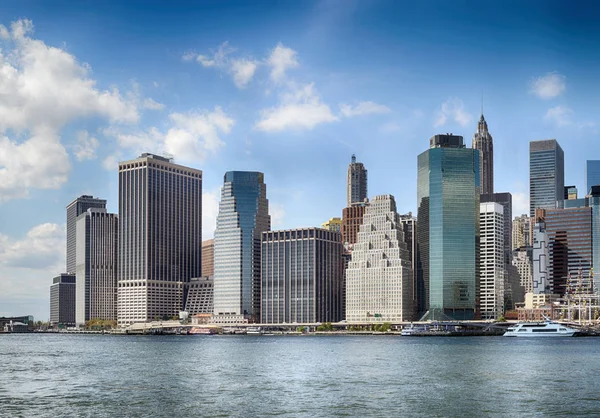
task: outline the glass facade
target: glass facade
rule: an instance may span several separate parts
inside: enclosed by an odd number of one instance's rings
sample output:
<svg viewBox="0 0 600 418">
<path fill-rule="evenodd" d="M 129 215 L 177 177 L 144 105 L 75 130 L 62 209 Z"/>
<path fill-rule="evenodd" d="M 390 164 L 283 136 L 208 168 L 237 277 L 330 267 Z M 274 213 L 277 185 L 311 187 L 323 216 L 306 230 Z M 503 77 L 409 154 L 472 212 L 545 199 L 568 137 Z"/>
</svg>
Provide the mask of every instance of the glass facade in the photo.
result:
<svg viewBox="0 0 600 418">
<path fill-rule="evenodd" d="M 550 209 L 563 208 L 564 188 L 564 154 L 562 149 L 556 140 L 530 141 L 530 217 L 534 217 L 536 208 Z"/>
<path fill-rule="evenodd" d="M 76 223 L 79 216 L 91 208 L 106 209 L 106 200 L 95 198 L 89 195 L 82 195 L 71 202 L 66 208 L 67 217 L 66 218 L 66 233 L 67 237 L 66 246 L 66 272 L 71 273 L 75 273 L 76 269 L 76 250 L 77 246 L 76 241 Z"/>
<path fill-rule="evenodd" d="M 256 322 L 260 316 L 260 266 L 261 233 L 270 229 L 270 220 L 263 173 L 255 172 L 232 171 L 225 173 L 214 241 L 214 314 L 228 317 L 242 316 L 249 321 Z"/>
<path fill-rule="evenodd" d="M 347 205 L 348 207 L 355 203 L 362 203 L 367 197 L 367 171 L 362 163 L 356 161 L 355 155 L 352 155 L 351 163 L 349 164 L 347 178 Z"/>
<path fill-rule="evenodd" d="M 471 319 L 475 315 L 478 269 L 479 214 L 480 158 L 478 150 L 464 148 L 461 137 L 450 136 L 452 140 L 443 141 L 452 145 L 435 147 L 439 135 L 431 139 L 432 148 L 418 156 L 418 214 L 417 218 L 418 260 L 417 290 L 428 296 L 428 301 L 419 303 L 429 311 L 427 319 L 436 319 L 444 316 L 456 319 Z"/>
<path fill-rule="evenodd" d="M 600 160 L 587 160 L 586 163 L 585 175 L 586 177 L 586 186 L 585 194 L 587 195 L 590 191 L 593 186 L 600 185 Z"/>
</svg>

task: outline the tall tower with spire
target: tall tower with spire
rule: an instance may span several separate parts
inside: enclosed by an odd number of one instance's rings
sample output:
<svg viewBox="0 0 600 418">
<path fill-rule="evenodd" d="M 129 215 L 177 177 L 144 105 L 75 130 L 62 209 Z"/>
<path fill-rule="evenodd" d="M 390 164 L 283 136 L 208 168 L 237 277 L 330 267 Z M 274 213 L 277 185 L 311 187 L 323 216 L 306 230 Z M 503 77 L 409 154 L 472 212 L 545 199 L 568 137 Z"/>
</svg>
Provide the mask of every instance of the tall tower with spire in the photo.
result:
<svg viewBox="0 0 600 418">
<path fill-rule="evenodd" d="M 493 140 L 488 130 L 488 126 L 483 114 L 483 105 L 482 108 L 482 112 L 478 124 L 477 130 L 473 137 L 472 148 L 480 151 L 480 168 L 481 190 L 481 194 L 494 194 L 494 175 L 493 168 L 494 164 L 493 159 Z"/>
<path fill-rule="evenodd" d="M 356 156 L 353 154 L 351 158 L 351 162 L 348 167 L 347 182 L 347 206 L 349 207 L 355 203 L 362 203 L 367 196 L 367 171 L 362 163 L 356 161 Z"/>
</svg>

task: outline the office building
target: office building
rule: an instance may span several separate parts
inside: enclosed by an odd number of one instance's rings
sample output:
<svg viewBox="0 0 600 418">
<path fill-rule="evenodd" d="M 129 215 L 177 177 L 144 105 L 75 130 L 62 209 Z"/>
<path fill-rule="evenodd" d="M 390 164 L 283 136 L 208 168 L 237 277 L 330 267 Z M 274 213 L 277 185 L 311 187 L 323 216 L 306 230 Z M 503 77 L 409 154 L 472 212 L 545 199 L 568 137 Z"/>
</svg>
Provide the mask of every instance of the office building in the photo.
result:
<svg viewBox="0 0 600 418">
<path fill-rule="evenodd" d="M 357 241 L 357 236 L 360 226 L 363 221 L 363 217 L 365 212 L 365 208 L 368 206 L 368 202 L 354 204 L 342 210 L 342 218 L 341 231 L 343 243 L 348 245 L 350 249 Z"/>
<path fill-rule="evenodd" d="M 414 311 L 413 313 L 413 317 L 417 317 L 417 301 L 419 292 L 421 292 L 423 298 L 425 297 L 423 289 L 417 287 L 416 265 L 417 247 L 417 239 L 416 230 L 417 218 L 412 215 L 412 211 L 407 214 L 400 215 L 400 222 L 403 229 L 404 239 L 407 247 L 412 274 L 411 278 L 413 299 L 412 303 Z"/>
<path fill-rule="evenodd" d="M 214 309 L 213 299 L 214 295 L 214 283 L 212 275 L 211 277 L 193 278 L 189 281 L 188 288 L 187 297 L 185 305 L 185 311 L 191 316 L 201 314 L 212 314 Z"/>
<path fill-rule="evenodd" d="M 119 249 L 117 302 L 118 324 L 123 325 L 176 316 L 183 310 L 187 283 L 193 278 L 201 276 L 202 198 L 202 171 L 173 163 L 170 159 L 144 152 L 138 159 L 119 162 Z"/>
<path fill-rule="evenodd" d="M 60 327 L 75 326 L 76 295 L 76 278 L 74 274 L 63 273 L 53 279 L 53 283 L 50 287 L 50 325 L 54 327 Z"/>
<path fill-rule="evenodd" d="M 555 139 L 550 140 L 530 141 L 530 217 L 534 217 L 536 208 L 547 209 L 562 208 L 564 199 L 564 154 L 562 149 Z"/>
<path fill-rule="evenodd" d="M 576 187 L 577 186 L 572 185 L 570 186 L 565 186 L 564 189 L 564 194 L 563 199 L 566 200 L 574 200 L 578 199 L 578 191 Z"/>
<path fill-rule="evenodd" d="M 587 195 L 590 191 L 593 186 L 600 186 L 600 160 L 587 160 L 586 163 L 585 173 L 586 181 L 586 187 L 585 194 Z"/>
<path fill-rule="evenodd" d="M 353 154 L 351 158 L 351 162 L 348 167 L 347 180 L 347 207 L 349 207 L 355 203 L 363 203 L 367 197 L 367 171 L 362 163 L 356 161 L 356 156 Z"/>
<path fill-rule="evenodd" d="M 331 218 L 326 222 L 321 225 L 322 228 L 333 232 L 340 232 L 341 234 L 342 219 L 338 217 L 333 217 L 335 218 Z"/>
<path fill-rule="evenodd" d="M 480 203 L 480 268 L 479 301 L 480 314 L 482 319 L 498 319 L 503 313 L 505 294 L 505 282 L 508 271 L 506 267 L 504 254 L 505 248 L 504 241 L 505 237 L 504 230 L 504 209 L 503 205 L 493 202 Z"/>
<path fill-rule="evenodd" d="M 341 320 L 343 263 L 342 258 L 343 249 L 340 233 L 312 227 L 299 229 L 262 232 L 261 312 L 261 323 L 277 324 L 291 323 L 337 322 Z"/>
<path fill-rule="evenodd" d="M 210 239 L 202 242 L 202 277 L 210 277 L 214 276 L 214 239 Z"/>
<path fill-rule="evenodd" d="M 512 249 L 514 250 L 518 249 L 522 247 L 530 247 L 531 245 L 530 232 L 531 228 L 529 215 L 523 214 L 522 215 L 515 217 L 512 223 Z"/>
<path fill-rule="evenodd" d="M 90 208 L 79 216 L 76 223 L 77 248 L 76 255 L 76 325 L 83 325 L 90 319 L 117 320 L 117 271 L 118 249 L 118 215 L 110 213 L 106 213 L 106 209 Z"/>
<path fill-rule="evenodd" d="M 513 241 L 512 226 L 512 197 L 511 193 L 505 192 L 504 193 L 482 194 L 480 197 L 480 203 L 489 203 L 493 202 L 498 203 L 503 207 L 504 243 L 504 248 L 503 248 L 505 264 L 511 264 L 512 260 Z"/>
<path fill-rule="evenodd" d="M 71 202 L 66 208 L 66 233 L 67 237 L 66 246 L 66 272 L 75 274 L 76 270 L 76 250 L 77 246 L 76 241 L 76 222 L 78 217 L 89 209 L 92 208 L 106 209 L 106 200 L 93 197 L 89 195 L 82 195 Z"/>
<path fill-rule="evenodd" d="M 533 256 L 531 247 L 521 247 L 513 252 L 513 258 L 512 263 L 516 268 L 518 273 L 520 284 L 523 288 L 525 293 L 533 293 L 533 282 L 532 259 Z"/>
<path fill-rule="evenodd" d="M 489 133 L 487 124 L 482 112 L 478 125 L 476 133 L 474 135 L 472 143 L 472 148 L 478 150 L 480 155 L 480 172 L 481 194 L 494 194 L 494 165 L 493 142 L 492 136 Z"/>
<path fill-rule="evenodd" d="M 427 299 L 419 301 L 419 310 L 425 314 L 423 319 L 472 319 L 475 315 L 478 271 L 479 267 L 478 262 L 480 186 L 479 177 L 479 151 L 464 147 L 462 136 L 447 135 L 436 135 L 430 139 L 430 149 L 418 155 L 418 179 L 417 192 L 418 202 L 417 225 L 417 285 L 422 286 Z"/>
<path fill-rule="evenodd" d="M 538 294 L 552 294 L 552 290 L 549 276 L 550 272 L 549 251 L 549 247 L 548 236 L 543 218 L 537 217 L 537 218 L 533 227 L 533 231 L 532 235 L 533 239 L 532 246 L 532 268 L 533 272 L 532 289 L 533 293 Z"/>
<path fill-rule="evenodd" d="M 261 262 L 260 254 L 262 232 L 270 230 L 270 217 L 268 211 L 268 201 L 266 197 L 266 186 L 263 173 L 257 172 L 232 171 L 225 173 L 214 241 L 214 309 L 215 321 L 223 323 L 257 322 L 260 316 Z"/>
<path fill-rule="evenodd" d="M 402 224 L 396 210 L 395 198 L 390 195 L 381 195 L 373 198 L 366 209 L 363 221 L 346 272 L 346 321 L 363 323 L 368 322 L 390 322 L 394 323 L 413 320 L 412 270 Z"/>
</svg>

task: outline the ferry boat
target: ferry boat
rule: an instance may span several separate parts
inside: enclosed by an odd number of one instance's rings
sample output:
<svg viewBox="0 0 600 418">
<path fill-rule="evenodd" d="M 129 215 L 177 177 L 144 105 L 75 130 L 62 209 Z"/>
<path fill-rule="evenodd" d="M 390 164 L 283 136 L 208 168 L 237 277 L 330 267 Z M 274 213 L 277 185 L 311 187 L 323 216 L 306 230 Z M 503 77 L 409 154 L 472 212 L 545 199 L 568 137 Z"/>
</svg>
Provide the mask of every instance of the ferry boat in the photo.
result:
<svg viewBox="0 0 600 418">
<path fill-rule="evenodd" d="M 513 326 L 509 327 L 503 336 L 508 337 L 571 337 L 580 332 L 579 330 L 565 326 L 565 325 L 546 319 L 546 322 L 526 323 L 519 323 Z"/>
<path fill-rule="evenodd" d="M 248 327 L 247 330 L 246 334 L 249 335 L 262 335 L 263 333 L 263 329 L 262 331 L 261 327 Z"/>
<path fill-rule="evenodd" d="M 419 325 L 415 326 L 413 323 L 409 328 L 403 328 L 401 331 L 401 336 L 413 336 L 422 333 L 428 332 L 428 327 L 424 325 Z"/>
</svg>

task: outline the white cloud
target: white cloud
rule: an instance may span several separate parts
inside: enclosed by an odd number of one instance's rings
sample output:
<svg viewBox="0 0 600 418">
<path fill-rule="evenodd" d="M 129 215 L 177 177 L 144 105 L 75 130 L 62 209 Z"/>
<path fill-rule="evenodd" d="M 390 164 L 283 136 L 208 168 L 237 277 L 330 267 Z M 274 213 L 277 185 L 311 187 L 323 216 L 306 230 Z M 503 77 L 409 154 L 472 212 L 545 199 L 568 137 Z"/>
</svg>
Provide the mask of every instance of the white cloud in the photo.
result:
<svg viewBox="0 0 600 418">
<path fill-rule="evenodd" d="M 87 131 L 84 130 L 77 133 L 77 141 L 74 147 L 74 154 L 78 161 L 90 160 L 96 158 L 96 151 L 99 146 L 99 141 L 95 137 L 91 137 Z"/>
<path fill-rule="evenodd" d="M 556 106 L 548 110 L 545 116 L 545 120 L 550 122 L 554 124 L 558 127 L 562 127 L 570 125 L 573 123 L 572 118 L 573 112 L 570 108 L 562 106 Z"/>
<path fill-rule="evenodd" d="M 347 104 L 339 104 L 341 113 L 345 117 L 350 117 L 366 115 L 371 114 L 383 114 L 392 112 L 387 106 L 378 104 L 371 101 L 363 101 L 354 106 Z"/>
<path fill-rule="evenodd" d="M 529 206 L 529 197 L 527 193 L 523 192 L 516 192 L 518 193 L 512 192 L 512 196 L 513 216 L 517 216 L 521 214 L 529 214 L 530 207 Z"/>
<path fill-rule="evenodd" d="M 441 108 L 437 115 L 434 125 L 435 127 L 442 126 L 447 122 L 449 118 L 453 120 L 460 125 L 464 127 L 468 126 L 473 121 L 473 116 L 465 110 L 462 100 L 455 98 L 450 98 L 441 105 Z"/>
<path fill-rule="evenodd" d="M 205 67 L 212 67 L 216 65 L 216 61 L 207 57 L 207 56 L 202 55 L 198 55 L 196 58 L 197 62 L 204 66 Z"/>
<path fill-rule="evenodd" d="M 30 38 L 34 26 L 29 20 L 20 20 L 12 23 L 10 30 L 0 25 L 0 36 L 10 38 L 10 50 L 0 50 L 0 91 L 2 95 L 0 102 L 0 194 L 4 200 L 28 196 L 30 188 L 57 189 L 67 181 L 70 168 L 68 155 L 59 135 L 63 127 L 77 118 L 99 116 L 113 123 L 135 123 L 140 119 L 136 103 L 124 98 L 117 89 L 101 90 L 96 87 L 96 82 L 90 78 L 90 66 L 77 61 L 76 57 L 59 48 L 48 46 L 42 41 Z"/>
<path fill-rule="evenodd" d="M 531 83 L 530 92 L 545 100 L 551 99 L 556 97 L 563 93 L 566 89 L 565 76 L 554 72 L 552 72 L 534 79 Z"/>
<path fill-rule="evenodd" d="M 260 112 L 262 118 L 254 125 L 257 130 L 268 132 L 278 132 L 290 129 L 293 130 L 310 130 L 319 124 L 332 122 L 338 120 L 332 113 L 328 105 L 322 102 L 314 87 L 313 83 L 295 89 L 282 95 L 280 105 L 269 109 L 265 109 Z"/>
<path fill-rule="evenodd" d="M 275 82 L 279 82 L 284 79 L 286 70 L 300 66 L 297 60 L 297 52 L 290 48 L 286 47 L 279 43 L 272 51 L 266 63 L 271 67 L 271 71 L 270 75 L 272 80 Z"/>
<path fill-rule="evenodd" d="M 279 229 L 283 227 L 285 215 L 286 213 L 285 209 L 283 205 L 270 202 L 269 207 L 269 213 L 271 217 L 271 229 Z"/>
<path fill-rule="evenodd" d="M 56 265 L 64 260 L 65 238 L 65 232 L 63 228 L 57 224 L 50 223 L 47 223 L 36 226 L 27 232 L 26 237 L 20 240 L 14 240 L 5 235 L 0 234 L 0 266 L 5 267 L 31 269 L 43 269 Z"/>
<path fill-rule="evenodd" d="M 202 239 L 205 240 L 213 238 L 216 227 L 216 221 L 219 209 L 220 191 L 220 187 L 213 190 L 203 192 L 202 197 Z"/>
<path fill-rule="evenodd" d="M 160 110 L 164 109 L 165 105 L 161 103 L 159 103 L 154 100 L 150 98 L 146 98 L 145 100 L 144 98 L 143 105 L 142 103 L 143 108 L 153 110 Z"/>
<path fill-rule="evenodd" d="M 233 75 L 234 82 L 238 88 L 245 88 L 250 81 L 253 77 L 258 65 L 255 61 L 246 59 L 238 59 L 236 60 L 232 60 L 231 66 L 231 70 Z"/>
</svg>

